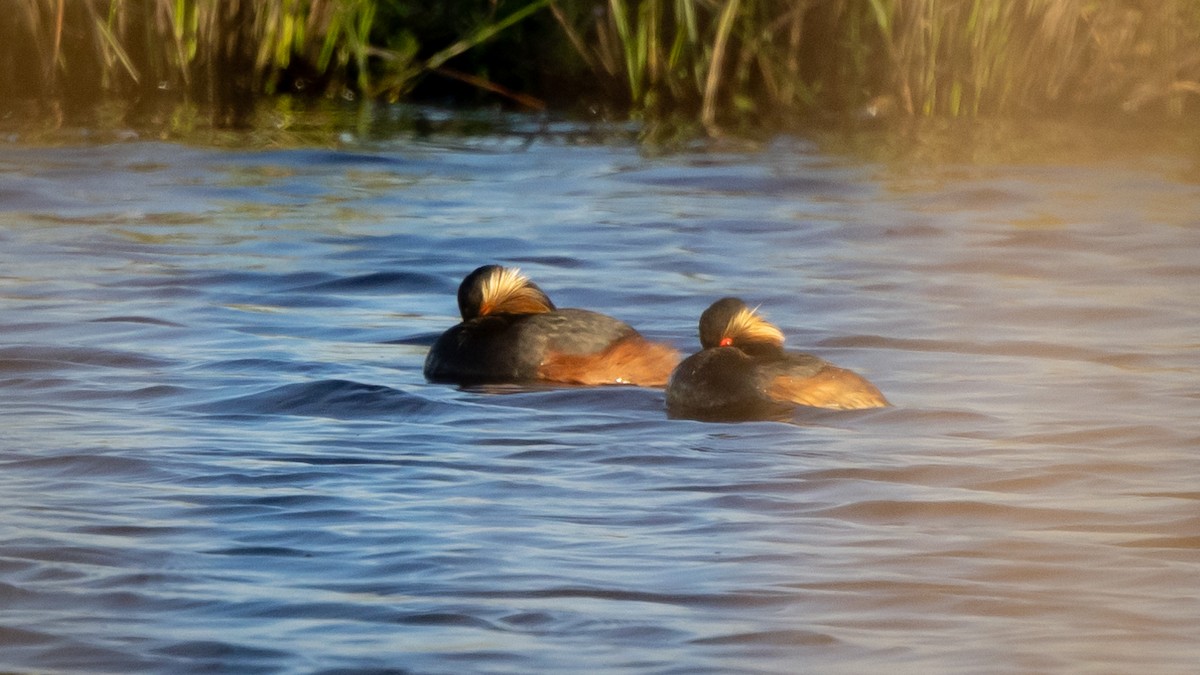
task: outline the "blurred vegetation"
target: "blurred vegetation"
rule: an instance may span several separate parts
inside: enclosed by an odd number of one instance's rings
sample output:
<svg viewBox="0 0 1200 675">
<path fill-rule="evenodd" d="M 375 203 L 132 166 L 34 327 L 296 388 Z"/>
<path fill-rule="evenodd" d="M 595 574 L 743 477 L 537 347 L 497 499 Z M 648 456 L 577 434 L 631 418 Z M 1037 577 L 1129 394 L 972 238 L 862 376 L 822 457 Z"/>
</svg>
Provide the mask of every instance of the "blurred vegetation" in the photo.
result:
<svg viewBox="0 0 1200 675">
<path fill-rule="evenodd" d="M 670 124 L 698 131 L 774 128 L 820 117 L 918 116 L 922 117 L 1007 116 L 1068 112 L 1152 113 L 1180 117 L 1200 107 L 1200 0 L 446 0 L 440 3 L 405 0 L 10 0 L 0 31 L 0 108 L 30 101 L 61 115 L 116 97 L 131 102 L 133 110 L 173 100 L 210 107 L 219 127 L 245 123 L 257 99 L 278 94 L 476 104 L 495 100 L 523 108 L 555 107 Z"/>
</svg>

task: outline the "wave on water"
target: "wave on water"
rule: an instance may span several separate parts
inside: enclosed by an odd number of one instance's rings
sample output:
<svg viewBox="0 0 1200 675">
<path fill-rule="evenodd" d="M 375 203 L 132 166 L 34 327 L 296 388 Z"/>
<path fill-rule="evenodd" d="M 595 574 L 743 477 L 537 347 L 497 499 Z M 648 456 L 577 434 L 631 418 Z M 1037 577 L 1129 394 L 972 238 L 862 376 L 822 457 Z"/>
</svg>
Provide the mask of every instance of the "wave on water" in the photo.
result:
<svg viewBox="0 0 1200 675">
<path fill-rule="evenodd" d="M 184 327 L 182 324 L 167 320 L 150 317 L 140 316 L 113 316 L 89 320 L 93 323 L 127 323 L 153 325 L 173 328 Z"/>
<path fill-rule="evenodd" d="M 428 332 L 415 334 L 391 340 L 384 341 L 383 344 L 398 345 L 403 345 L 431 347 L 443 333 L 439 332 Z"/>
<path fill-rule="evenodd" d="M 370 385 L 336 378 L 311 382 L 283 385 L 263 392 L 220 400 L 192 407 L 194 411 L 228 416 L 289 415 L 349 419 L 372 418 L 381 416 L 392 417 L 432 416 L 444 405 L 413 394 L 381 385 Z"/>
<path fill-rule="evenodd" d="M 29 345 L 25 346 L 0 347 L 0 373 L 38 371 L 83 366 L 138 369 L 165 367 L 172 363 L 167 360 L 120 350 L 74 347 Z"/>
<path fill-rule="evenodd" d="M 454 290 L 442 276 L 412 272 L 376 272 L 321 282 L 288 290 L 292 292 L 307 291 L 338 292 L 353 291 L 357 292 L 372 291 L 382 293 L 409 291 L 429 292 L 431 288 L 443 288 L 443 290 Z"/>
</svg>

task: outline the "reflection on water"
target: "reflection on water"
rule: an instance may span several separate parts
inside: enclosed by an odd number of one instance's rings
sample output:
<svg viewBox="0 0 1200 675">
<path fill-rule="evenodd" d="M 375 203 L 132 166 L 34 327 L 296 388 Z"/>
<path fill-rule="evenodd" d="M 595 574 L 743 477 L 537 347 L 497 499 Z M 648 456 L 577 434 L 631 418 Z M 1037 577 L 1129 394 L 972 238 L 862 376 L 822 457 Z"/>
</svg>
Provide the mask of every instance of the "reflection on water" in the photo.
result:
<svg viewBox="0 0 1200 675">
<path fill-rule="evenodd" d="M 1195 420 L 1200 342 L 1200 191 L 1194 154 L 1120 133 L 1115 156 L 1065 147 L 1061 128 L 1039 132 L 1050 151 L 986 154 L 948 132 L 916 145 L 879 132 L 811 142 L 781 139 L 755 151 L 712 148 L 649 157 L 627 142 L 581 143 L 576 129 L 542 136 L 520 119 L 483 137 L 339 134 L 322 146 L 234 148 L 145 141 L 0 148 L 0 425 L 0 670 L 305 672 L 394 668 L 418 672 L 869 672 L 1191 672 L 1200 658 L 1193 627 L 1200 621 L 1200 427 Z M 661 391 L 630 388 L 467 388 L 425 384 L 420 371 L 427 345 L 457 318 L 453 294 L 462 275 L 484 261 L 521 265 L 560 305 L 598 308 L 691 352 L 698 315 L 714 298 L 737 293 L 761 308 L 801 348 L 868 375 L 897 406 L 861 412 L 800 411 L 785 423 L 716 424 L 666 419 Z"/>
</svg>

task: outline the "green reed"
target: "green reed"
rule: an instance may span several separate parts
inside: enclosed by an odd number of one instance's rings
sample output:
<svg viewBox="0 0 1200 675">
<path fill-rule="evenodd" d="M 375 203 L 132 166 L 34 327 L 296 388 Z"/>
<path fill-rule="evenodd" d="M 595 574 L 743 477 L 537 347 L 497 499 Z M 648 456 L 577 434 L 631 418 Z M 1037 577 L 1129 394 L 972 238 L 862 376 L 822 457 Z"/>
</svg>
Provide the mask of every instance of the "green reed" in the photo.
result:
<svg viewBox="0 0 1200 675">
<path fill-rule="evenodd" d="M 0 24 L 0 100 L 27 96 L 85 103 L 107 96 L 174 96 L 186 100 L 231 105 L 280 92 L 357 95 L 389 99 L 449 90 L 449 82 L 535 108 L 547 97 L 631 111 L 649 121 L 671 118 L 712 132 L 786 124 L 818 113 L 955 117 L 1072 110 L 1153 111 L 1178 116 L 1200 104 L 1200 3 L 1196 0 L 590 0 L 448 0 L 442 4 L 406 0 L 13 0 L 16 10 Z"/>
<path fill-rule="evenodd" d="M 370 83 L 365 61 L 370 47 L 369 36 L 375 3 L 370 0 L 342 0 L 338 2 L 219 0 L 20 0 L 14 21 L 0 29 L 0 86 L 5 94 L 87 100 L 108 92 L 125 94 L 157 90 L 178 92 L 182 95 L 209 99 L 226 86 L 258 93 L 272 93 L 281 75 L 300 60 L 310 64 L 317 71 L 345 78 L 350 73 L 362 74 L 356 83 L 360 88 Z"/>
<path fill-rule="evenodd" d="M 303 90 L 318 94 L 349 94 L 395 99 L 407 94 L 422 76 L 446 69 L 446 61 L 484 43 L 549 4 L 549 0 L 505 4 L 505 11 L 458 12 L 469 16 L 473 23 L 439 44 L 424 45 L 409 28 L 409 17 L 427 11 L 428 4 L 397 0 L 17 0 L 15 21 L 0 22 L 0 98 L 52 98 L 85 105 L 107 95 L 146 96 L 166 93 L 182 99 L 212 103 L 252 101 L 254 97 Z"/>
<path fill-rule="evenodd" d="M 1200 3 L 1192 0 L 849 0 L 825 2 L 793 2 L 781 0 L 609 0 L 608 25 L 596 28 L 602 38 L 606 30 L 615 36 L 633 103 L 647 108 L 661 99 L 692 106 L 707 127 L 740 115 L 768 118 L 831 110 L 870 112 L 889 108 L 909 115 L 950 117 L 1090 109 L 1131 111 L 1154 109 L 1179 116 L 1188 102 L 1195 106 L 1200 98 Z"/>
</svg>

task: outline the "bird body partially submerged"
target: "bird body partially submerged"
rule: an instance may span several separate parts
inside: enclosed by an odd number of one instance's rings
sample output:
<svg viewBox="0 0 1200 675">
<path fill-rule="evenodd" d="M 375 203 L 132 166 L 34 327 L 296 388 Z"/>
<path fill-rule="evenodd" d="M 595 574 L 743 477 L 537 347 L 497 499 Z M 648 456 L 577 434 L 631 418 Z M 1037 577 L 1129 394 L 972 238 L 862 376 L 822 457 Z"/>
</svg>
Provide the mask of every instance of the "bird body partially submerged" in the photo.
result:
<svg viewBox="0 0 1200 675">
<path fill-rule="evenodd" d="M 612 317 L 588 310 L 556 307 L 546 294 L 516 269 L 489 265 L 476 269 L 463 280 L 457 295 L 462 322 L 446 331 L 434 344 L 426 359 L 424 371 L 427 379 L 465 384 L 516 383 L 542 381 L 581 384 L 631 384 L 663 387 L 679 358 L 678 352 L 669 346 L 647 340 L 628 324 Z"/>
<path fill-rule="evenodd" d="M 675 368 L 667 387 L 667 408 L 673 416 L 721 419 L 772 417 L 797 405 L 842 410 L 888 407 L 888 401 L 876 387 L 859 375 L 811 355 L 784 351 L 782 332 L 737 298 L 725 298 L 714 303 L 702 314 L 699 327 L 702 350 L 688 357 Z"/>
</svg>

